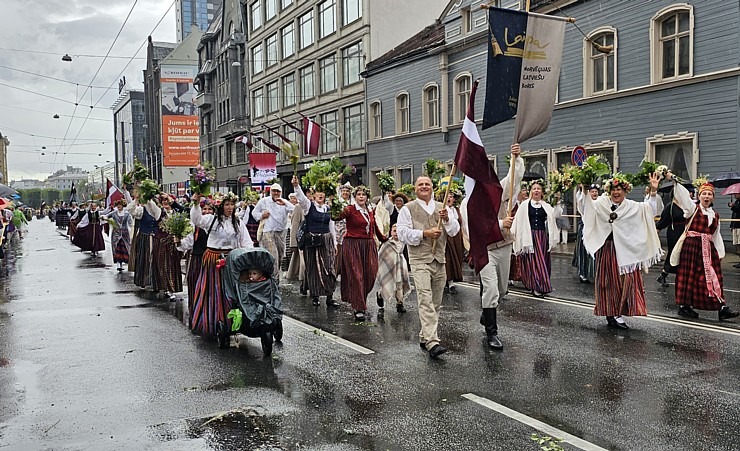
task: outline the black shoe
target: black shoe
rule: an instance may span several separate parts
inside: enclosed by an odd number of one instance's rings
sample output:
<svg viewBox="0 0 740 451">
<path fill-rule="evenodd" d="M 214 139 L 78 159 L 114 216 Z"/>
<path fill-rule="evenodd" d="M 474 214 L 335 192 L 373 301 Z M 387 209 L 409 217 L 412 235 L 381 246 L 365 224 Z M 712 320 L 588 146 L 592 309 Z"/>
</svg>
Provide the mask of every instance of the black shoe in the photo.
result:
<svg viewBox="0 0 740 451">
<path fill-rule="evenodd" d="M 579 282 L 582 283 L 586 283 L 586 284 L 590 283 L 589 279 L 587 277 L 583 276 L 579 276 Z"/>
<path fill-rule="evenodd" d="M 314 306 L 318 306 L 320 305 L 320 301 L 319 301 L 318 297 L 316 297 L 312 299 L 312 303 Z"/>
<path fill-rule="evenodd" d="M 385 311 L 383 307 L 379 307 L 377 314 L 380 317 L 384 315 Z"/>
<path fill-rule="evenodd" d="M 399 303 L 396 305 L 396 309 L 397 313 L 406 313 L 407 311 L 403 303 Z"/>
<path fill-rule="evenodd" d="M 666 280 L 668 275 L 667 273 L 662 272 L 658 278 L 656 279 L 658 283 L 660 283 L 662 287 L 668 287 L 669 285 Z"/>
<path fill-rule="evenodd" d="M 424 342 L 420 342 L 419 345 L 421 349 L 425 351 L 427 350 L 426 347 L 426 343 Z"/>
<path fill-rule="evenodd" d="M 729 307 L 725 306 L 724 305 L 720 311 L 719 309 L 719 313 L 718 313 L 720 321 L 737 317 L 740 315 L 740 313 L 732 311 Z"/>
<path fill-rule="evenodd" d="M 457 290 L 456 286 L 452 285 L 449 288 L 449 293 L 452 294 L 457 294 Z"/>
<path fill-rule="evenodd" d="M 621 323 L 617 322 L 615 318 L 611 316 L 607 316 L 606 318 L 609 327 L 621 329 L 628 329 L 628 327 L 625 323 Z"/>
<path fill-rule="evenodd" d="M 430 358 L 431 357 L 436 359 L 441 355 L 447 352 L 447 349 L 442 346 L 443 345 L 437 344 L 436 345 L 432 347 L 429 351 Z"/>
<path fill-rule="evenodd" d="M 300 295 L 305 296 L 309 295 L 308 294 L 308 290 L 306 289 L 300 288 L 299 291 Z"/>
<path fill-rule="evenodd" d="M 503 350 L 503 345 L 497 335 L 488 335 L 488 343 L 489 347 L 495 350 Z"/>
<path fill-rule="evenodd" d="M 337 308 L 340 307 L 340 303 L 339 303 L 335 301 L 330 297 L 327 297 L 326 302 L 327 307 Z"/>
<path fill-rule="evenodd" d="M 361 311 L 356 311 L 354 315 L 355 322 L 356 321 L 365 321 L 365 313 Z"/>
<path fill-rule="evenodd" d="M 689 306 L 687 305 L 683 305 L 679 307 L 678 311 L 678 315 L 691 318 L 698 318 L 699 316 L 700 315 Z"/>
<path fill-rule="evenodd" d="M 381 308 L 385 307 L 384 306 L 384 301 L 379 291 L 376 295 L 376 297 L 377 305 Z"/>
</svg>

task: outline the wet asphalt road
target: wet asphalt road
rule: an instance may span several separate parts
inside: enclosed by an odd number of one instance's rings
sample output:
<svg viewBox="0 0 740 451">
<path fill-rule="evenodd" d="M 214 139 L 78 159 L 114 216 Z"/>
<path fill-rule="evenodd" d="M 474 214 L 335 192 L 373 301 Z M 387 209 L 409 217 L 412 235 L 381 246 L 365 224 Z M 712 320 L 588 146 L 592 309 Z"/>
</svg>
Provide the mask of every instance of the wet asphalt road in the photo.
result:
<svg viewBox="0 0 740 451">
<path fill-rule="evenodd" d="M 736 431 L 740 413 L 740 326 L 716 321 L 715 313 L 703 312 L 700 320 L 691 322 L 676 318 L 671 291 L 658 288 L 652 273 L 646 280 L 651 317 L 628 319 L 630 331 L 613 331 L 591 314 L 592 286 L 577 283 L 567 257 L 553 258 L 554 291 L 545 301 L 512 293 L 501 307 L 500 334 L 506 346 L 505 352 L 488 351 L 478 319 L 480 312 L 475 285 L 461 285 L 456 295 L 446 296 L 439 334 L 451 352 L 434 362 L 417 346 L 418 322 L 412 293 L 405 316 L 390 310 L 380 319 L 373 304 L 368 323 L 353 323 L 348 305 L 336 312 L 314 307 L 289 284 L 283 284 L 285 311 L 294 321 L 286 322 L 284 344 L 276 348 L 272 358 L 264 359 L 257 339 L 244 339 L 227 351 L 190 333 L 185 325 L 186 302 L 171 302 L 134 287 L 131 273 L 116 274 L 109 251 L 97 259 L 79 252 L 46 220 L 33 220 L 27 237 L 1 265 L 0 285 L 0 450 L 142 449 L 161 450 L 260 449 L 381 450 L 389 449 L 510 450 L 539 449 L 528 437 L 537 429 L 462 397 L 467 394 L 483 397 L 603 448 L 627 450 L 704 449 L 729 450 L 738 448 Z M 725 264 L 728 302 L 740 309 L 738 271 Z M 348 340 L 350 344 L 337 343 L 332 334 Z"/>
</svg>

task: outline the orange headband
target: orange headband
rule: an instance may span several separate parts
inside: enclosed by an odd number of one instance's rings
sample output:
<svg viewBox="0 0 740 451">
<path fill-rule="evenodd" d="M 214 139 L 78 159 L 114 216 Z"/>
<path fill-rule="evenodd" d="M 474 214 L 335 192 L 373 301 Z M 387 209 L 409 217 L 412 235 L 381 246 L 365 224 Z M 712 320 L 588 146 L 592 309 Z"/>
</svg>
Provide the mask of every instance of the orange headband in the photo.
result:
<svg viewBox="0 0 740 451">
<path fill-rule="evenodd" d="M 704 191 L 711 191 L 714 195 L 715 187 L 710 183 L 703 183 L 699 188 L 699 194 L 700 194 Z"/>
</svg>

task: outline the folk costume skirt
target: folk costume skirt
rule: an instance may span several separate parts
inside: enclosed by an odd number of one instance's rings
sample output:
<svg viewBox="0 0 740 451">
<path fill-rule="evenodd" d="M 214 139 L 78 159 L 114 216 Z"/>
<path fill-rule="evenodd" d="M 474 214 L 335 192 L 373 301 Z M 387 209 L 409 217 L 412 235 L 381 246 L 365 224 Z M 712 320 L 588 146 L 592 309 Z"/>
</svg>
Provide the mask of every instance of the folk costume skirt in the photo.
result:
<svg viewBox="0 0 740 451">
<path fill-rule="evenodd" d="M 218 261 L 222 258 L 226 258 L 230 250 L 216 250 L 208 248 L 204 253 L 200 273 L 197 280 L 192 298 L 192 304 L 190 322 L 190 328 L 195 333 L 207 337 L 213 337 L 216 333 L 216 325 L 218 321 L 225 321 L 231 306 L 224 292 L 223 277 L 222 270 L 217 268 Z"/>
<path fill-rule="evenodd" d="M 462 234 L 458 233 L 455 237 L 447 237 L 445 252 L 445 254 L 447 281 L 459 282 L 463 282 L 463 239 Z"/>
<path fill-rule="evenodd" d="M 188 295 L 189 318 L 193 318 L 194 298 L 195 290 L 202 268 L 203 254 L 194 255 L 191 251 L 188 255 L 187 271 L 186 276 L 186 280 Z"/>
<path fill-rule="evenodd" d="M 335 290 L 336 284 L 334 240 L 329 232 L 323 235 L 323 245 L 316 247 L 307 247 L 303 250 L 306 269 L 306 277 L 308 288 L 312 297 L 325 296 L 332 297 Z"/>
<path fill-rule="evenodd" d="M 590 280 L 594 280 L 595 271 L 594 266 L 594 260 L 588 252 L 585 247 L 582 240 L 583 236 L 583 231 L 584 225 L 582 221 L 579 221 L 577 231 L 575 247 L 572 262 L 573 267 L 577 268 L 579 276 Z"/>
<path fill-rule="evenodd" d="M 617 262 L 616 251 L 613 240 L 607 240 L 603 246 L 595 254 L 595 270 L 596 274 L 595 283 L 595 303 L 594 316 L 646 316 L 647 312 L 644 291 L 643 280 L 639 269 L 623 275 L 619 275 L 619 266 Z"/>
<path fill-rule="evenodd" d="M 120 238 L 115 245 L 113 252 L 113 263 L 124 263 L 129 264 L 129 255 L 128 248 L 123 238 Z"/>
<path fill-rule="evenodd" d="M 719 310 L 726 304 L 716 297 L 710 297 L 707 287 L 707 281 L 702 251 L 702 238 L 687 236 L 681 249 L 680 260 L 677 270 L 676 281 L 676 304 L 690 306 L 695 309 L 706 310 Z M 711 265 L 719 282 L 719 286 L 723 288 L 723 277 L 720 258 L 714 245 L 710 244 Z M 724 293 L 722 288 L 722 296 L 724 299 Z"/>
<path fill-rule="evenodd" d="M 137 255 L 136 248 L 137 238 L 139 234 L 140 227 L 139 226 L 139 220 L 137 219 L 134 223 L 133 233 L 129 252 L 129 256 L 128 271 L 131 272 L 135 272 L 136 266 Z"/>
<path fill-rule="evenodd" d="M 526 253 L 519 255 L 521 266 L 521 275 L 522 283 L 527 289 L 541 293 L 548 293 L 552 292 L 552 287 L 550 279 L 551 271 L 551 258 L 548 249 L 548 235 L 546 230 L 532 230 L 534 253 Z"/>
<path fill-rule="evenodd" d="M 343 300 L 350 302 L 354 311 L 367 311 L 366 298 L 373 289 L 378 269 L 378 256 L 377 249 L 374 239 L 345 237 L 342 245 L 341 274 L 342 274 L 340 287 Z"/>
<path fill-rule="evenodd" d="M 179 251 L 178 251 L 171 235 L 164 233 L 156 233 L 153 242 L 152 258 L 156 263 L 152 273 L 152 285 L 154 290 L 159 290 L 171 293 L 182 292 L 182 277 L 180 265 L 181 256 Z"/>
<path fill-rule="evenodd" d="M 142 288 L 145 288 L 152 285 L 152 270 L 153 266 L 152 257 L 152 252 L 154 236 L 153 234 L 147 234 L 139 231 L 132 247 L 136 249 L 135 258 L 135 264 L 134 281 L 136 285 Z"/>
<path fill-rule="evenodd" d="M 94 224 L 92 223 L 85 227 L 77 229 L 73 238 L 72 243 L 77 246 L 83 251 L 97 252 L 105 250 L 105 244 L 102 231 L 102 226 L 99 224 Z"/>
</svg>

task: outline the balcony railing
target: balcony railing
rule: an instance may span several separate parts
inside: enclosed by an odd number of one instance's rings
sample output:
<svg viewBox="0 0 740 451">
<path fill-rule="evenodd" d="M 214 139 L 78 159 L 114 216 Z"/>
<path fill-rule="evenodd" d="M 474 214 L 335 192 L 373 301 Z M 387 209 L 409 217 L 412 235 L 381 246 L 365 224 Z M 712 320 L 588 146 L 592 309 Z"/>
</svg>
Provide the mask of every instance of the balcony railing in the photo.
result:
<svg viewBox="0 0 740 451">
<path fill-rule="evenodd" d="M 201 93 L 195 97 L 195 103 L 196 107 L 201 108 L 210 108 L 214 104 L 215 100 L 215 95 L 212 93 Z"/>
</svg>

